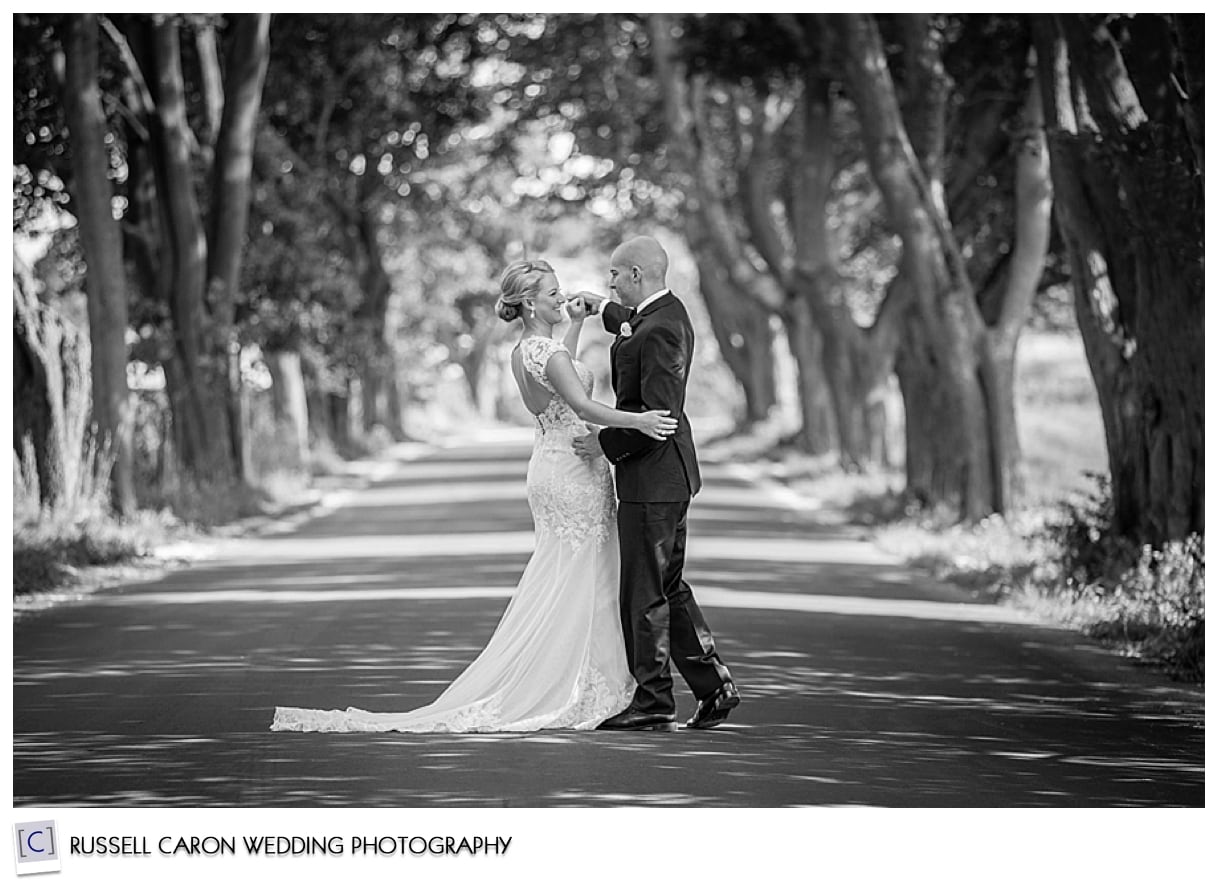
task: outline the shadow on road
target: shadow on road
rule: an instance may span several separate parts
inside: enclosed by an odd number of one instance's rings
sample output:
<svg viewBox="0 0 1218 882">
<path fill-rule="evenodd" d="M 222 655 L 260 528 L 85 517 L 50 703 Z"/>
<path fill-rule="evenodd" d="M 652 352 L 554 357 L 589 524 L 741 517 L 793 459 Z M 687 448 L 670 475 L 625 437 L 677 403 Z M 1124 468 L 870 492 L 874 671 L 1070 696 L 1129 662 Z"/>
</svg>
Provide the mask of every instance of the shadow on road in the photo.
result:
<svg viewBox="0 0 1218 882">
<path fill-rule="evenodd" d="M 775 806 L 817 805 L 970 806 L 1203 805 L 1204 712 L 1200 691 L 1160 683 L 1083 640 L 927 581 L 840 529 L 824 528 L 709 467 L 707 500 L 694 505 L 689 572 L 746 700 L 726 725 L 710 732 L 495 735 L 297 734 L 267 732 L 275 705 L 403 711 L 428 702 L 475 656 L 493 629 L 532 548 L 521 460 L 476 448 L 407 463 L 333 512 L 287 535 L 236 543 L 217 559 L 158 581 L 122 587 L 31 618 L 14 631 L 14 800 L 23 804 L 280 806 L 567 805 Z"/>
</svg>

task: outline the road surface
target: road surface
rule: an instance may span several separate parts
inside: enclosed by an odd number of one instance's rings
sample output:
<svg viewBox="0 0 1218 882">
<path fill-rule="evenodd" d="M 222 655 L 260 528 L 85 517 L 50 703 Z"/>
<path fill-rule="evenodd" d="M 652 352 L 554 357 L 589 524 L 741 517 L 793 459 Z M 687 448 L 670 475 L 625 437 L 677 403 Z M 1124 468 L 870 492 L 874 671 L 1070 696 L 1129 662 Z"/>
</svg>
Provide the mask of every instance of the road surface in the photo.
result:
<svg viewBox="0 0 1218 882">
<path fill-rule="evenodd" d="M 224 542 L 209 559 L 155 581 L 118 587 L 23 618 L 14 628 L 14 797 L 17 805 L 210 806 L 808 806 L 1191 806 L 1204 804 L 1204 690 L 1172 683 L 1075 635 L 971 598 L 901 564 L 847 528 L 828 526 L 811 505 L 756 483 L 738 467 L 706 464 L 707 486 L 692 508 L 687 572 L 745 699 L 726 725 L 711 731 L 502 735 L 304 734 L 268 732 L 275 705 L 403 710 L 427 703 L 473 658 L 492 630 L 531 551 L 531 523 L 523 494 L 528 441 L 511 434 L 396 462 L 337 509 L 280 535 Z M 682 691 L 679 712 L 691 712 L 693 697 Z"/>
</svg>

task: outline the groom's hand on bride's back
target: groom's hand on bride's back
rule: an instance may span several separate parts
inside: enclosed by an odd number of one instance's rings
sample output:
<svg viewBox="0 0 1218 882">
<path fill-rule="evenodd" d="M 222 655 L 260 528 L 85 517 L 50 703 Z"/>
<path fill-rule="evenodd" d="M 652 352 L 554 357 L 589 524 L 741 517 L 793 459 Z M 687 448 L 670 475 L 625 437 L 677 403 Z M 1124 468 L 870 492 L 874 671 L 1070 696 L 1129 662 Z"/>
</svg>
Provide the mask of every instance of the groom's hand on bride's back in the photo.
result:
<svg viewBox="0 0 1218 882">
<path fill-rule="evenodd" d="M 575 438 L 572 442 L 573 449 L 577 454 L 586 461 L 590 461 L 596 458 L 605 455 L 599 441 L 599 432 L 593 431 L 588 434 Z"/>
</svg>

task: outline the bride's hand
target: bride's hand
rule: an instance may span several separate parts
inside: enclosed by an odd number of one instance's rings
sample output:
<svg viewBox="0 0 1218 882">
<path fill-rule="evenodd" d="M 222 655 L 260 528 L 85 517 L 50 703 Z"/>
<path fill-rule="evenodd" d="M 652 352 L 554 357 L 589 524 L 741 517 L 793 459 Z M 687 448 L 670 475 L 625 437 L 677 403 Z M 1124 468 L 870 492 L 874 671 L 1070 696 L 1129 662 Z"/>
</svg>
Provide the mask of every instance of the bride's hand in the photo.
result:
<svg viewBox="0 0 1218 882">
<path fill-rule="evenodd" d="M 677 420 L 669 416 L 670 410 L 651 410 L 638 415 L 640 424 L 637 429 L 650 437 L 659 440 L 665 440 L 675 432 L 678 424 Z"/>
<path fill-rule="evenodd" d="M 607 298 L 589 291 L 578 291 L 572 298 L 579 300 L 583 307 L 586 314 L 591 314 L 595 311 L 594 307 L 604 302 Z"/>
<path fill-rule="evenodd" d="M 589 314 L 588 302 L 581 295 L 577 295 L 566 300 L 566 311 L 569 318 L 573 321 L 579 322 L 584 320 Z"/>
</svg>

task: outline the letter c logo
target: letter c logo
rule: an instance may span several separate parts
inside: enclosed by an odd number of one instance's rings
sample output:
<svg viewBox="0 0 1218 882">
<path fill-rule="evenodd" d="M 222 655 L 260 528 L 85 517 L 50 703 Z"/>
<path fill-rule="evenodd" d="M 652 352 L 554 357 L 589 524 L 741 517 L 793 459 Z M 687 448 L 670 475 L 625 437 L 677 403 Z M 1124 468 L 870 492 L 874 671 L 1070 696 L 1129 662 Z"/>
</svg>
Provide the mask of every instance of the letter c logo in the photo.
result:
<svg viewBox="0 0 1218 882">
<path fill-rule="evenodd" d="M 33 852 L 38 853 L 44 853 L 45 849 L 33 846 L 32 841 L 35 836 L 42 836 L 45 831 L 39 830 L 35 830 L 27 835 L 26 840 L 27 847 Z"/>
</svg>

